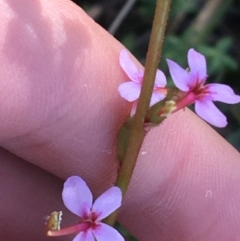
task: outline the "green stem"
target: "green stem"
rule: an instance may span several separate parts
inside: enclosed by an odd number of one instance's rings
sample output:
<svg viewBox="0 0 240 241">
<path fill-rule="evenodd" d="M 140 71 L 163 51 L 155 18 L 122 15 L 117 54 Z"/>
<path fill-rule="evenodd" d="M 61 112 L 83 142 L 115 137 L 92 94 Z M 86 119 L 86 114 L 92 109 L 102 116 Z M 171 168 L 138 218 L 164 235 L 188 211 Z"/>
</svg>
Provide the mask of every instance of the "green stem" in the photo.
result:
<svg viewBox="0 0 240 241">
<path fill-rule="evenodd" d="M 157 0 L 157 2 L 153 24 L 150 40 L 148 52 L 146 60 L 145 70 L 144 75 L 142 87 L 137 108 L 136 113 L 133 119 L 132 126 L 128 142 L 128 146 L 126 150 L 122 165 L 120 168 L 116 182 L 116 186 L 120 187 L 120 188 L 124 197 L 131 179 L 132 175 L 137 159 L 138 155 L 144 139 L 146 132 L 144 129 L 144 121 L 146 116 L 149 109 L 150 101 L 152 93 L 155 80 L 156 73 L 160 60 L 160 56 L 162 51 L 162 47 L 164 36 L 165 31 L 169 13 L 171 0 Z M 106 223 L 113 225 L 116 219 L 117 213 L 118 212 L 114 212 L 106 219 Z"/>
</svg>

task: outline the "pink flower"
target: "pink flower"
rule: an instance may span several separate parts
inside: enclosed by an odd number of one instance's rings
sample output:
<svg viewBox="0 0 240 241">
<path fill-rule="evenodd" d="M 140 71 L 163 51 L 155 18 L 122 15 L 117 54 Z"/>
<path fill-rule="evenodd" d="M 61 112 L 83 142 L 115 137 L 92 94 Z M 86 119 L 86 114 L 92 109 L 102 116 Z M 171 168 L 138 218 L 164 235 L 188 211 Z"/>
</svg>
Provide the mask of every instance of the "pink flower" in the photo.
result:
<svg viewBox="0 0 240 241">
<path fill-rule="evenodd" d="M 51 230 L 47 232 L 47 236 L 59 236 L 68 234 L 76 232 L 78 233 L 72 241 L 95 241 L 93 240 L 102 241 L 124 241 L 124 239 L 117 230 L 101 221 L 121 206 L 122 196 L 121 190 L 116 186 L 110 188 L 96 199 L 94 203 L 92 194 L 90 190 L 86 184 L 79 176 L 73 176 L 68 178 L 64 184 L 62 195 L 63 201 L 66 207 L 72 212 L 81 218 L 81 222 L 71 227 L 66 228 L 58 230 Z M 59 221 L 59 217 L 54 219 L 58 219 L 57 223 Z M 55 226 L 51 224 L 47 226 Z M 59 226 L 58 223 L 55 227 Z"/>
<path fill-rule="evenodd" d="M 127 101 L 132 102 L 136 101 L 139 97 L 142 85 L 144 70 L 137 67 L 131 59 L 129 55 L 127 50 L 123 49 L 120 53 L 119 62 L 120 60 L 120 65 L 124 71 L 131 81 L 120 84 L 118 90 L 122 98 L 126 99 Z M 155 83 L 151 99 L 150 107 L 156 103 L 165 98 L 165 92 L 166 92 L 164 87 L 166 86 L 166 78 L 162 71 L 158 70 L 157 70 Z M 136 107 L 137 106 L 133 107 L 135 109 Z"/>
<path fill-rule="evenodd" d="M 207 74 L 206 61 L 204 56 L 193 49 L 188 50 L 188 63 L 191 70 L 185 70 L 172 60 L 167 60 L 168 65 L 171 76 L 175 84 L 179 89 L 185 93 L 185 95 L 183 99 L 177 103 L 177 110 L 178 110 L 187 106 L 190 104 L 195 103 L 195 110 L 198 115 L 206 121 L 213 125 L 217 127 L 224 127 L 228 124 L 226 118 L 221 112 L 213 103 L 213 101 L 218 101 L 230 104 L 235 104 L 240 102 L 240 96 L 234 94 L 233 90 L 229 86 L 222 84 L 210 84 L 204 85 L 207 78 Z"/>
</svg>

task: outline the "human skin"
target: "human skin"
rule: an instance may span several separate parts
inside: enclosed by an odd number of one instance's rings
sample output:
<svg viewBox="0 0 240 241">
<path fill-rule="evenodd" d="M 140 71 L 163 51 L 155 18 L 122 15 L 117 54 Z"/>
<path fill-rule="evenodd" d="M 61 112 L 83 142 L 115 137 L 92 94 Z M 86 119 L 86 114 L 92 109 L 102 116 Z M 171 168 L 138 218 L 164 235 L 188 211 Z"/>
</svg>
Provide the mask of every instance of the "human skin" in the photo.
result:
<svg viewBox="0 0 240 241">
<path fill-rule="evenodd" d="M 0 120 L 0 193 L 0 231 L 1 241 L 29 240 L 42 241 L 52 239 L 44 236 L 44 217 L 54 211 L 64 210 L 63 217 L 67 224 L 76 222 L 74 215 L 67 212 L 62 203 L 61 195 L 63 180 L 72 175 L 79 175 L 87 182 L 96 197 L 113 184 L 117 174 L 116 149 L 116 138 L 117 132 L 132 107 L 118 95 L 117 89 L 120 83 L 126 82 L 127 77 L 121 69 L 118 60 L 120 52 L 124 47 L 87 16 L 79 7 L 67 0 L 1 0 L 0 5 L 0 101 L 1 105 Z M 223 241 L 240 239 L 240 193 L 239 189 L 240 177 L 240 157 L 238 152 L 221 137 L 207 124 L 190 111 L 186 110 L 172 115 L 160 126 L 151 130 L 145 139 L 129 189 L 123 201 L 118 220 L 140 241 L 158 240 L 175 241 Z M 61 237 L 54 240 L 71 240 L 73 237 Z"/>
</svg>

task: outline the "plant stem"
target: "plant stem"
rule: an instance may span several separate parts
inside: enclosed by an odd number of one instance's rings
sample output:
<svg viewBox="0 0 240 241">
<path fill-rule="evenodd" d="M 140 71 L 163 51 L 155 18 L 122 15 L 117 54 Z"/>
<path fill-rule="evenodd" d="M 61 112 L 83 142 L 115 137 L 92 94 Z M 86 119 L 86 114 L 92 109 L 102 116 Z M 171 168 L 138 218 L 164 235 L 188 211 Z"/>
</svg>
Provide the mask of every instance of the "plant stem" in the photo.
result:
<svg viewBox="0 0 240 241">
<path fill-rule="evenodd" d="M 120 187 L 124 196 L 130 182 L 137 159 L 138 155 L 146 133 L 144 129 L 144 121 L 148 110 L 155 80 L 156 73 L 160 60 L 160 56 L 162 51 L 162 47 L 170 6 L 171 0 L 157 0 L 157 2 L 153 24 L 150 40 L 148 52 L 146 60 L 145 70 L 144 75 L 142 87 L 137 108 L 136 113 L 133 119 L 132 126 L 128 142 L 128 146 L 124 157 L 122 165 L 120 168 L 116 182 L 116 186 Z M 112 226 L 116 220 L 117 212 L 113 212 L 105 221 Z"/>
</svg>

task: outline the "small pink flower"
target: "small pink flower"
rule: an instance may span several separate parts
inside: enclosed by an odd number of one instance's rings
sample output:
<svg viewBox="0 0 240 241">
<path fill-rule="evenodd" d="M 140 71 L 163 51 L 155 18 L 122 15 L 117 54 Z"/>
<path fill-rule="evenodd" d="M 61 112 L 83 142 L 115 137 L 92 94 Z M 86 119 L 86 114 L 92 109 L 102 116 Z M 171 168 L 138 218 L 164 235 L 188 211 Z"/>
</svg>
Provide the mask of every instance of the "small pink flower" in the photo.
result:
<svg viewBox="0 0 240 241">
<path fill-rule="evenodd" d="M 131 81 L 120 84 L 118 90 L 122 98 L 123 98 L 130 102 L 134 102 L 134 101 L 138 100 L 140 93 L 144 74 L 144 70 L 142 69 L 138 69 L 137 67 L 131 59 L 129 55 L 127 50 L 123 49 L 120 53 L 119 62 L 120 60 L 120 65 L 124 71 Z M 157 70 L 155 82 L 150 105 L 151 106 L 165 98 L 166 94 L 164 93 L 166 92 L 164 87 L 166 86 L 166 78 L 162 71 L 158 70 Z M 133 107 L 135 109 L 136 107 L 137 106 Z"/>
<path fill-rule="evenodd" d="M 101 221 L 121 206 L 122 196 L 121 190 L 116 186 L 110 188 L 96 199 L 94 203 L 92 194 L 90 190 L 86 184 L 79 176 L 73 176 L 68 178 L 64 184 L 62 195 L 63 201 L 66 207 L 72 212 L 81 218 L 81 222 L 80 223 L 70 227 L 58 230 L 54 229 L 47 232 L 47 236 L 59 236 L 68 234 L 73 233 L 78 233 L 72 241 L 95 241 L 93 240 L 102 241 L 124 241 L 124 239 L 117 230 Z"/>
<path fill-rule="evenodd" d="M 230 104 L 235 104 L 240 102 L 240 96 L 234 94 L 233 90 L 229 86 L 222 84 L 210 84 L 204 85 L 207 78 L 207 74 L 206 61 L 204 56 L 193 49 L 188 50 L 188 63 L 191 70 L 185 70 L 172 60 L 167 60 L 168 65 L 171 76 L 175 84 L 185 95 L 183 99 L 177 103 L 177 110 L 185 107 L 195 102 L 195 110 L 198 115 L 206 121 L 213 125 L 217 127 L 224 127 L 228 124 L 226 118 L 221 112 L 213 103 L 213 101 L 218 101 Z"/>
</svg>

